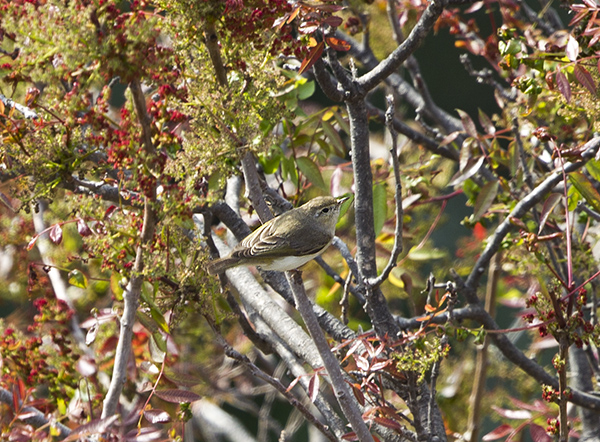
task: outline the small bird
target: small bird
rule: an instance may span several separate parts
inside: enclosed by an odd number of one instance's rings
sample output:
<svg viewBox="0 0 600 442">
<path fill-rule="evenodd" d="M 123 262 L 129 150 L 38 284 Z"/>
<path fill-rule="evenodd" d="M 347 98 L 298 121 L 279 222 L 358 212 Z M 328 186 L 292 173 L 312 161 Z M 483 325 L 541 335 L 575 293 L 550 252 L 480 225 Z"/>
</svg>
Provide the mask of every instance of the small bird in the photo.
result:
<svg viewBox="0 0 600 442">
<path fill-rule="evenodd" d="M 298 268 L 323 253 L 331 243 L 335 234 L 335 229 L 342 204 L 348 197 L 338 199 L 331 197 L 317 197 L 302 205 L 268 221 L 241 241 L 231 252 L 228 256 L 209 262 L 206 268 L 209 274 L 219 274 L 230 268 L 242 265 L 254 265 L 266 270 L 286 271 Z"/>
</svg>

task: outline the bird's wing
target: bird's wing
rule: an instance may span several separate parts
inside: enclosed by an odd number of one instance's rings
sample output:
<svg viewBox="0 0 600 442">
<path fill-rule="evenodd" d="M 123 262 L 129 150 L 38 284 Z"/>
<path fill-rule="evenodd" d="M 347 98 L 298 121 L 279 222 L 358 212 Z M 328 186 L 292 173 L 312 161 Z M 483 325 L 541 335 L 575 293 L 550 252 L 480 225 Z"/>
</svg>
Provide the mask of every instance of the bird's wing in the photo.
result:
<svg viewBox="0 0 600 442">
<path fill-rule="evenodd" d="M 279 236 L 274 234 L 274 223 L 265 223 L 241 241 L 235 248 L 232 254 L 237 257 L 243 258 L 260 256 L 267 257 L 272 255 L 277 256 L 281 256 L 288 249 L 287 242 Z"/>
<path fill-rule="evenodd" d="M 273 257 L 293 255 L 298 256 L 310 255 L 318 252 L 330 243 L 332 238 L 328 235 L 312 228 L 306 227 L 305 223 L 299 221 L 295 223 L 292 221 L 288 220 L 290 229 L 296 230 L 297 234 L 284 237 L 275 233 L 274 223 L 266 223 L 253 232 L 241 241 L 232 253 L 232 256 L 241 258 L 256 257 Z M 311 244 L 307 245 L 307 238 L 309 238 Z"/>
<path fill-rule="evenodd" d="M 300 230 L 301 233 L 289 239 L 288 243 L 288 247 L 297 251 L 296 255 L 299 256 L 308 255 L 312 255 L 319 252 L 330 244 L 334 236 L 319 229 L 315 229 L 303 226 Z M 307 243 L 307 238 L 310 238 L 310 244 Z"/>
</svg>

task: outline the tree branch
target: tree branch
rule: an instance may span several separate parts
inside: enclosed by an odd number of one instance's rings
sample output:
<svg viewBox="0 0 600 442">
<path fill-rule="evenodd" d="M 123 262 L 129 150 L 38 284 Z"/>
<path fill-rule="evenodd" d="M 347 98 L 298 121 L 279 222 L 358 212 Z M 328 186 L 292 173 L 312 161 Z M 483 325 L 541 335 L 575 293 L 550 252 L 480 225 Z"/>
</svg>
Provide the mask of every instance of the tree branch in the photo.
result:
<svg viewBox="0 0 600 442">
<path fill-rule="evenodd" d="M 110 386 L 103 403 L 102 418 L 106 418 L 116 413 L 121 392 L 126 381 L 127 367 L 131 354 L 131 350 L 134 324 L 143 282 L 144 256 L 146 248 L 153 240 L 157 222 L 154 205 L 156 198 L 156 188 L 153 186 L 145 197 L 144 206 L 144 217 L 131 278 L 123 294 L 124 300 L 124 308 L 120 323 L 120 333 L 115 356 L 115 361 Z M 145 98 L 139 80 L 135 79 L 130 86 L 139 122 L 142 127 L 144 150 L 149 157 L 153 157 L 156 153 L 152 140 L 151 134 L 150 119 L 147 113 Z"/>
<path fill-rule="evenodd" d="M 339 363 L 333 354 L 325 338 L 305 292 L 301 277 L 300 271 L 291 271 L 285 273 L 295 298 L 297 310 L 303 318 L 304 322 L 321 357 L 324 366 L 328 374 L 338 402 L 343 412 L 357 436 L 359 441 L 364 442 L 373 442 L 373 439 L 363 419 L 358 405 L 347 384 L 343 376 Z"/>
<path fill-rule="evenodd" d="M 392 270 L 397 264 L 397 259 L 403 249 L 402 240 L 403 222 L 402 193 L 402 187 L 400 175 L 400 169 L 398 157 L 397 140 L 397 134 L 394 129 L 393 125 L 394 115 L 394 104 L 393 95 L 387 96 L 388 104 L 388 109 L 386 112 L 386 125 L 390 133 L 392 141 L 392 147 L 390 151 L 396 185 L 395 193 L 396 215 L 396 225 L 395 229 L 394 242 L 389 260 L 382 272 L 378 277 L 369 279 L 367 283 L 372 287 L 377 287 L 387 279 Z"/>
</svg>

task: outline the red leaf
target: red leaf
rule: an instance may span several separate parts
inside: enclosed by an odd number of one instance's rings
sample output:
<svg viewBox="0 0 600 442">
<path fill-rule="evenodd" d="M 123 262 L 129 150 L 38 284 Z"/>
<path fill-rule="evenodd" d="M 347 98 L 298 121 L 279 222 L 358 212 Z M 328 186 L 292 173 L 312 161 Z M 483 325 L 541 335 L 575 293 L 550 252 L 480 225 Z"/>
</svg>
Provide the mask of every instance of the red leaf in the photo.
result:
<svg viewBox="0 0 600 442">
<path fill-rule="evenodd" d="M 118 208 L 117 206 L 113 205 L 112 205 L 105 211 L 104 218 L 105 219 L 109 219 Z"/>
<path fill-rule="evenodd" d="M 354 357 L 355 357 L 356 364 L 358 368 L 364 371 L 368 371 L 369 369 L 369 363 L 367 359 L 359 355 L 355 355 Z"/>
<path fill-rule="evenodd" d="M 337 12 L 345 8 L 341 5 L 331 4 L 321 4 L 313 8 L 317 10 L 324 12 L 330 12 L 332 13 Z"/>
<path fill-rule="evenodd" d="M 163 431 L 161 428 L 151 427 L 144 427 L 139 429 L 135 428 L 128 432 L 125 436 L 125 442 L 145 442 L 165 440 Z"/>
<path fill-rule="evenodd" d="M 590 73 L 584 67 L 579 65 L 575 65 L 574 74 L 578 82 L 588 90 L 591 94 L 596 95 L 596 85 Z"/>
<path fill-rule="evenodd" d="M 39 235 L 35 235 L 30 241 L 26 247 L 26 250 L 29 251 L 34 247 L 35 243 L 39 237 Z"/>
<path fill-rule="evenodd" d="M 392 364 L 392 360 L 389 360 L 388 358 L 388 360 L 377 362 L 371 365 L 370 370 L 373 372 L 381 370 L 386 367 Z"/>
<path fill-rule="evenodd" d="M 305 34 L 311 34 L 315 32 L 319 27 L 319 23 L 314 21 L 311 21 L 307 22 L 301 23 L 298 29 L 299 32 Z"/>
<path fill-rule="evenodd" d="M 556 74 L 556 82 L 559 90 L 566 100 L 568 104 L 569 102 L 570 104 L 571 96 L 571 90 L 570 85 L 566 77 L 561 71 L 557 71 Z"/>
<path fill-rule="evenodd" d="M 553 439 L 546 432 L 544 428 L 536 424 L 532 423 L 531 425 L 530 423 L 530 433 L 532 438 L 534 442 L 551 442 Z"/>
<path fill-rule="evenodd" d="M 355 441 L 359 440 L 358 437 L 355 432 L 351 432 L 344 434 L 342 437 L 343 440 L 351 441 Z"/>
<path fill-rule="evenodd" d="M 398 422 L 394 420 L 386 418 L 380 417 L 376 417 L 372 420 L 377 423 L 385 427 L 400 431 L 403 430 L 402 424 L 401 426 L 399 422 Z"/>
<path fill-rule="evenodd" d="M 569 35 L 565 51 L 566 55 L 570 61 L 576 61 L 580 51 L 579 44 L 575 38 L 571 35 Z"/>
<path fill-rule="evenodd" d="M 164 390 L 156 390 L 155 395 L 165 401 L 173 403 L 190 403 L 201 399 L 201 396 L 193 392 L 187 390 L 171 389 L 166 389 Z"/>
<path fill-rule="evenodd" d="M 435 312 L 436 308 L 436 307 L 431 306 L 430 304 L 426 304 L 424 307 L 424 310 L 429 313 L 434 312 Z"/>
<path fill-rule="evenodd" d="M 84 220 L 80 218 L 80 219 L 77 220 L 77 227 L 79 234 L 83 237 L 89 236 L 93 233 Z"/>
<path fill-rule="evenodd" d="M 60 225 L 61 224 L 55 224 L 51 229 L 49 233 L 49 237 L 51 241 L 55 244 L 60 244 L 62 240 L 62 229 Z"/>
<path fill-rule="evenodd" d="M 365 405 L 365 398 L 359 384 L 353 383 L 349 385 L 352 387 L 355 396 L 360 405 L 363 406 Z"/>
<path fill-rule="evenodd" d="M 316 46 L 312 48 L 307 57 L 303 60 L 299 70 L 299 74 L 303 73 L 307 70 L 314 65 L 314 64 L 321 56 L 323 52 L 325 46 L 323 40 L 316 45 Z"/>
<path fill-rule="evenodd" d="M 330 16 L 325 18 L 322 22 L 323 23 L 328 25 L 334 28 L 336 28 L 342 24 L 344 20 L 340 17 L 336 16 Z"/>
<path fill-rule="evenodd" d="M 63 440 L 63 442 L 73 441 L 83 439 L 87 436 L 103 433 L 118 419 L 118 415 L 114 415 L 107 418 L 94 420 L 77 428 L 72 431 L 68 437 Z"/>
<path fill-rule="evenodd" d="M 150 423 L 154 424 L 163 423 L 167 423 L 171 421 L 171 417 L 166 411 L 157 409 L 144 410 L 144 416 Z"/>
<path fill-rule="evenodd" d="M 99 329 L 98 322 L 96 322 L 88 331 L 86 335 L 85 341 L 86 345 L 90 345 L 95 341 L 97 333 Z"/>
<path fill-rule="evenodd" d="M 287 24 L 291 23 L 297 16 L 300 10 L 300 6 L 298 6 L 289 14 L 289 18 L 286 21 Z"/>
<path fill-rule="evenodd" d="M 347 42 L 343 40 L 328 36 L 325 40 L 328 46 L 338 51 L 348 51 L 351 49 L 351 45 Z"/>
<path fill-rule="evenodd" d="M 459 109 L 457 109 L 457 111 L 461 119 L 462 124 L 465 131 L 468 135 L 474 138 L 477 138 L 478 136 L 477 130 L 475 125 L 473 121 L 469 115 L 465 112 Z"/>
<path fill-rule="evenodd" d="M 26 398 L 26 389 L 24 381 L 19 377 L 18 380 L 17 385 L 18 383 L 19 398 L 23 400 Z"/>
<path fill-rule="evenodd" d="M 515 419 L 522 420 L 531 419 L 532 415 L 531 411 L 520 409 L 522 410 L 515 410 L 505 409 L 495 406 L 491 406 L 495 411 L 503 417 L 510 419 Z"/>
<path fill-rule="evenodd" d="M 491 441 L 499 439 L 513 432 L 513 428 L 509 425 L 507 424 L 503 424 L 498 427 L 489 433 L 488 433 L 482 437 L 483 442 L 484 441 Z"/>
<path fill-rule="evenodd" d="M 540 413 L 546 413 L 550 411 L 550 407 L 544 402 L 540 400 L 536 400 L 531 404 L 524 402 L 510 396 L 510 399 L 514 406 L 523 409 L 529 410 L 533 412 Z"/>
<path fill-rule="evenodd" d="M 495 127 L 493 123 L 489 117 L 480 109 L 479 108 L 478 114 L 478 118 L 481 125 L 484 129 L 488 135 L 494 135 L 496 131 Z"/>
<path fill-rule="evenodd" d="M 440 141 L 439 147 L 444 146 L 452 142 L 460 135 L 460 131 L 455 131 L 445 136 L 441 142 Z"/>
<path fill-rule="evenodd" d="M 452 178 L 450 182 L 446 186 L 456 186 L 460 185 L 465 181 L 478 172 L 486 158 L 482 155 L 481 157 L 475 158 L 470 159 L 466 164 L 463 170 L 459 170 Z"/>
<path fill-rule="evenodd" d="M 84 356 L 79 359 L 76 364 L 76 371 L 84 377 L 89 377 L 93 375 L 97 372 L 97 367 L 94 360 L 93 360 L 88 357 Z"/>
<path fill-rule="evenodd" d="M 468 13 L 473 13 L 477 11 L 483 7 L 484 6 L 484 2 L 483 1 L 479 1 L 474 3 L 471 6 L 465 10 L 465 13 L 470 14 Z"/>
<path fill-rule="evenodd" d="M 308 387 L 308 391 L 310 399 L 313 404 L 316 399 L 319 391 L 320 382 L 319 375 L 315 373 L 311 377 L 309 381 Z"/>
</svg>

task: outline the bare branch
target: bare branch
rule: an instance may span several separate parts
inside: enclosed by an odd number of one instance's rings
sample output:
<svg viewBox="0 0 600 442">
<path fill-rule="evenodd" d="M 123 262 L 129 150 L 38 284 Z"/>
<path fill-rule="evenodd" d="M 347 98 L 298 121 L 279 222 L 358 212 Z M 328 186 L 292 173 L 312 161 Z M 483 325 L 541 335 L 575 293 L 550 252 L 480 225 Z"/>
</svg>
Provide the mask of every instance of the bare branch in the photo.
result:
<svg viewBox="0 0 600 442">
<path fill-rule="evenodd" d="M 8 108 L 14 108 L 18 111 L 27 119 L 38 119 L 38 114 L 34 111 L 28 107 L 15 102 L 11 99 L 7 97 L 0 93 L 0 101 Z"/>
<path fill-rule="evenodd" d="M 330 100 L 337 102 L 341 102 L 345 96 L 341 90 L 341 85 L 336 81 L 332 77 L 329 72 L 325 68 L 325 64 L 321 58 L 317 60 L 313 66 L 313 71 L 315 78 L 321 89 Z"/>
<path fill-rule="evenodd" d="M 205 44 L 209 53 L 212 63 L 219 85 L 224 87 L 227 86 L 227 81 L 226 70 L 223 63 L 220 51 L 218 36 L 216 30 L 214 20 L 206 20 L 204 31 Z"/>
<path fill-rule="evenodd" d="M 295 298 L 297 310 L 300 313 L 318 351 L 329 376 L 331 384 L 334 390 L 336 397 L 341 408 L 357 436 L 359 441 L 364 442 L 373 442 L 373 438 L 363 419 L 359 407 L 344 378 L 339 363 L 331 351 L 314 313 L 311 304 L 306 295 L 299 270 L 285 273 Z"/>
<path fill-rule="evenodd" d="M 371 287 L 377 287 L 387 279 L 391 271 L 397 264 L 397 260 L 403 249 L 402 240 L 403 223 L 402 192 L 402 187 L 400 175 L 400 169 L 398 157 L 397 138 L 397 134 L 393 126 L 395 105 L 392 94 L 387 97 L 388 103 L 388 108 L 386 112 L 386 125 L 390 133 L 392 141 L 392 147 L 390 151 L 396 185 L 395 193 L 396 215 L 396 225 L 395 229 L 394 242 L 389 260 L 379 277 L 368 279 L 367 282 Z"/>
</svg>

